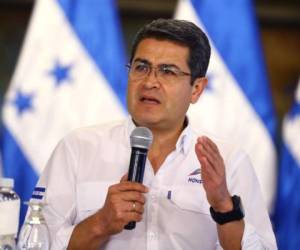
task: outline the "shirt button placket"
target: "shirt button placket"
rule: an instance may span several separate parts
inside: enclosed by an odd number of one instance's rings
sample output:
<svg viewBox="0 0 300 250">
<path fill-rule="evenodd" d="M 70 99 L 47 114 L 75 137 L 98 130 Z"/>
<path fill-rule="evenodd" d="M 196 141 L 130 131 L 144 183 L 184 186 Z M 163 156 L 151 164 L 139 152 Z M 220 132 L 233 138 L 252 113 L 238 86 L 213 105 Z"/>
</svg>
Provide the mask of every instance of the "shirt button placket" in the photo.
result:
<svg viewBox="0 0 300 250">
<path fill-rule="evenodd" d="M 158 249 L 158 244 L 157 225 L 157 217 L 158 203 L 157 194 L 158 196 L 158 191 L 157 189 L 153 189 L 150 194 L 149 197 L 150 198 L 148 208 L 148 212 L 147 231 L 147 249 L 150 250 L 154 250 Z"/>
</svg>

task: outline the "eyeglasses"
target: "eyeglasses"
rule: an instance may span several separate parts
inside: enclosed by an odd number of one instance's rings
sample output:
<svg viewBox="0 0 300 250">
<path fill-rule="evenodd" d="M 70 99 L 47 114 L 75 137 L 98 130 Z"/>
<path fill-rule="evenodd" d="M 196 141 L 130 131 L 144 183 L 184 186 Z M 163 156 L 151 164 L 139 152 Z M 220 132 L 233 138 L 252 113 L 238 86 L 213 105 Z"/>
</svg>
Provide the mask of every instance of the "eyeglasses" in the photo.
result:
<svg viewBox="0 0 300 250">
<path fill-rule="evenodd" d="M 129 70 L 129 74 L 132 79 L 134 80 L 138 80 L 143 79 L 147 77 L 151 74 L 152 70 L 154 70 L 154 73 L 158 81 L 162 83 L 176 83 L 181 76 L 190 76 L 191 74 L 180 70 L 180 69 L 173 65 L 163 64 L 153 67 L 150 63 L 138 61 L 137 61 L 132 64 L 127 64 L 126 66 Z"/>
</svg>

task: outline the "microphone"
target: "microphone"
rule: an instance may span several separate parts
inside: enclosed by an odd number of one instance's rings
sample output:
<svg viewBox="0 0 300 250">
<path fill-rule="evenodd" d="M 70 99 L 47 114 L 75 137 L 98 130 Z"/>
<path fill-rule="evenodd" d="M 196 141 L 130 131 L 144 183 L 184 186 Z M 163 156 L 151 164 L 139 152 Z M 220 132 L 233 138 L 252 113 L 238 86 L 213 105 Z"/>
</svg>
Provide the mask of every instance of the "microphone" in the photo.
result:
<svg viewBox="0 0 300 250">
<path fill-rule="evenodd" d="M 132 148 L 128 175 L 128 181 L 137 182 L 142 183 L 143 181 L 145 166 L 147 155 L 148 150 L 152 142 L 153 138 L 152 132 L 147 128 L 145 127 L 136 127 L 132 132 L 130 136 L 130 143 Z M 136 225 L 136 221 L 131 221 L 124 227 L 125 229 L 130 230 L 134 229 Z"/>
</svg>

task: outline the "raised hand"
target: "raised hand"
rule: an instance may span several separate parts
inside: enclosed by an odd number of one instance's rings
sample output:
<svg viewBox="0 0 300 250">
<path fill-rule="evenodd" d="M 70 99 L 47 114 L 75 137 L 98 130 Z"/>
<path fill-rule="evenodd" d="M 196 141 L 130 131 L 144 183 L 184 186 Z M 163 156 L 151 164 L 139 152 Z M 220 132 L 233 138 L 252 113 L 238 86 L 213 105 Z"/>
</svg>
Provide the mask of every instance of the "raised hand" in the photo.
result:
<svg viewBox="0 0 300 250">
<path fill-rule="evenodd" d="M 232 211 L 233 206 L 226 182 L 226 176 L 225 165 L 222 157 L 215 143 L 207 137 L 203 136 L 198 138 L 195 147 L 195 151 L 198 159 L 201 165 L 201 173 L 203 181 L 203 185 L 206 192 L 207 198 L 208 201 L 215 211 L 223 212 Z"/>
</svg>

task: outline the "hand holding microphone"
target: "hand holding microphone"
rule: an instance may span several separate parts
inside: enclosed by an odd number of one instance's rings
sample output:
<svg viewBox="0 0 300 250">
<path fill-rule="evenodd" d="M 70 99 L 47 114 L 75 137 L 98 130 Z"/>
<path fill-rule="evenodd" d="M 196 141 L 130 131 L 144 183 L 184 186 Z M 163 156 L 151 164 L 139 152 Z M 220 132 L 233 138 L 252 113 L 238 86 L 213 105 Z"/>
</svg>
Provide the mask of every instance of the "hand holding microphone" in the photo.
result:
<svg viewBox="0 0 300 250">
<path fill-rule="evenodd" d="M 152 142 L 152 134 L 149 129 L 142 127 L 137 127 L 132 131 L 130 138 L 130 143 L 132 148 L 129 166 L 128 176 L 123 176 L 120 183 L 113 185 L 109 187 L 106 199 L 104 205 L 95 215 L 100 231 L 107 237 L 120 232 L 124 229 L 134 229 L 137 222 L 141 221 L 144 210 L 145 199 L 144 194 L 148 192 L 147 187 L 142 185 L 148 149 Z"/>
<path fill-rule="evenodd" d="M 143 181 L 145 166 L 147 155 L 148 150 L 152 142 L 153 138 L 152 133 L 148 128 L 144 127 L 136 127 L 131 134 L 130 139 L 130 143 L 132 148 L 128 175 L 128 181 L 142 183 Z M 131 221 L 123 228 L 130 230 L 131 230 L 135 228 L 136 222 L 135 221 Z M 133 201 L 133 208 L 134 210 L 136 205 Z"/>
</svg>

